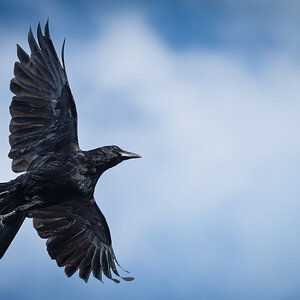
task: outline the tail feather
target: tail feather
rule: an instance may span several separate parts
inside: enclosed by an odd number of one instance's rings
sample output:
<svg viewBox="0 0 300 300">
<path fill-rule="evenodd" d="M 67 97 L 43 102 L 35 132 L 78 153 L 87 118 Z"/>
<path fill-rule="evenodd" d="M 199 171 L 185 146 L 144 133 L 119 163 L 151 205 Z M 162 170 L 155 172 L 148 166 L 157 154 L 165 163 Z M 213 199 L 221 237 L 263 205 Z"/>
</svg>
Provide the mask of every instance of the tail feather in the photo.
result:
<svg viewBox="0 0 300 300">
<path fill-rule="evenodd" d="M 13 180 L 7 183 L 0 183 L 0 214 L 6 214 L 14 210 L 20 201 L 20 194 L 17 187 L 17 180 Z M 0 259 L 1 259 L 10 245 L 12 241 L 16 235 L 26 216 L 25 214 L 19 214 L 10 218 L 9 222 L 5 224 L 3 228 L 0 228 Z"/>
<path fill-rule="evenodd" d="M 10 222 L 4 226 L 0 232 L 0 259 L 2 258 L 17 233 L 25 218 L 25 215 L 16 215 L 11 222 Z"/>
</svg>

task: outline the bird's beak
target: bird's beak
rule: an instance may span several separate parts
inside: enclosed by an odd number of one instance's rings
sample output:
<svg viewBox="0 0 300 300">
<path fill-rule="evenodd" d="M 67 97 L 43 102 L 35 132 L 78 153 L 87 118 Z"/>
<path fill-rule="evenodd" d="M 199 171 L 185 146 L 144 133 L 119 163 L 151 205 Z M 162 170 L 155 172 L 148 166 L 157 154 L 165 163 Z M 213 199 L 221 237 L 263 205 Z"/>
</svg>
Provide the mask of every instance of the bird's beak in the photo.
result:
<svg viewBox="0 0 300 300">
<path fill-rule="evenodd" d="M 128 152 L 123 150 L 122 150 L 119 152 L 121 156 L 124 160 L 127 159 L 137 158 L 141 158 L 141 156 L 135 153 Z"/>
</svg>

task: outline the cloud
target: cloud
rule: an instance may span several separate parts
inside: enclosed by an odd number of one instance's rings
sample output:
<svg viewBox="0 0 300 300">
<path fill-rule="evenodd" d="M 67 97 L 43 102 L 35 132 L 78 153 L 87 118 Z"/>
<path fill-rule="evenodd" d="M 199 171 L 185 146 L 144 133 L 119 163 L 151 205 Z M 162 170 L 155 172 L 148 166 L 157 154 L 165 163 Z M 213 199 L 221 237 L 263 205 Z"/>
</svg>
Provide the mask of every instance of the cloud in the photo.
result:
<svg viewBox="0 0 300 300">
<path fill-rule="evenodd" d="M 270 275 L 269 287 L 280 280 L 280 289 L 287 291 L 290 286 L 278 272 L 271 271 L 276 262 L 285 260 L 281 241 L 285 241 L 285 247 L 299 247 L 292 237 L 286 237 L 284 233 L 300 222 L 285 211 L 285 206 L 297 208 L 297 186 L 294 179 L 300 144 L 298 139 L 300 106 L 297 100 L 299 73 L 298 65 L 287 57 L 272 53 L 264 62 L 254 68 L 238 58 L 218 51 L 210 52 L 199 49 L 187 52 L 176 52 L 164 44 L 139 17 L 130 16 L 108 22 L 97 39 L 69 60 L 82 62 L 77 66 L 72 63 L 70 77 L 80 91 L 78 102 L 84 97 L 84 107 L 96 107 L 96 115 L 109 115 L 110 123 L 119 124 L 110 128 L 102 124 L 101 118 L 86 119 L 81 121 L 81 135 L 85 142 L 89 141 L 120 142 L 134 150 L 138 149 L 144 157 L 142 161 L 117 171 L 108 179 L 111 186 L 120 183 L 120 192 L 115 191 L 113 196 L 120 211 L 116 240 L 129 233 L 133 241 L 139 241 L 148 247 L 142 249 L 129 243 L 126 250 L 127 255 L 146 255 L 149 261 L 158 259 L 155 240 L 169 240 L 164 246 L 164 255 L 173 257 L 174 262 L 180 255 L 178 244 L 193 244 L 192 254 L 184 259 L 193 272 L 200 268 L 203 273 L 224 267 L 228 259 L 233 265 L 235 258 L 230 251 L 236 247 L 241 258 L 240 265 L 235 265 L 229 278 L 221 277 L 227 284 L 223 289 L 235 289 L 235 280 L 239 277 L 244 287 L 257 284 L 266 277 Z M 127 122 L 133 107 L 136 112 L 135 122 Z M 80 84 L 83 73 L 87 75 L 83 84 L 89 83 L 88 91 Z M 229 239 L 220 244 L 218 240 L 222 234 Z M 253 266 L 260 269 L 260 274 L 251 274 Z M 279 230 L 279 220 L 284 223 L 285 230 Z M 268 255 L 270 249 L 279 247 L 280 250 Z M 102 107 L 101 101 L 108 101 L 107 106 Z M 124 223 L 131 227 L 122 230 Z"/>
<path fill-rule="evenodd" d="M 76 100 L 79 114 L 79 136 L 82 148 L 86 149 L 115 143 L 128 150 L 140 153 L 144 159 L 123 164 L 103 175 L 96 190 L 96 198 L 111 227 L 116 253 L 122 263 L 129 264 L 137 270 L 140 282 L 136 287 L 147 286 L 147 279 L 151 278 L 153 285 L 178 297 L 188 290 L 191 297 L 206 290 L 208 297 L 215 292 L 236 299 L 250 288 L 253 292 L 249 297 L 279 297 L 297 292 L 298 286 L 294 279 L 299 275 L 299 243 L 295 239 L 300 224 L 296 213 L 299 209 L 297 173 L 299 162 L 299 119 L 300 105 L 298 100 L 300 72 L 298 64 L 283 53 L 271 53 L 259 65 L 251 66 L 240 58 L 220 51 L 206 51 L 200 48 L 178 52 L 166 45 L 144 21 L 140 14 L 118 16 L 101 24 L 101 29 L 90 43 L 68 41 L 66 52 L 66 60 L 70 83 Z M 3 161 L 9 147 L 1 144 L 0 153 L 6 171 L 8 167 L 8 160 Z M 6 55 L 0 62 L 13 61 L 12 54 L 1 46 Z M 1 135 L 6 137 L 8 120 L 2 120 Z M 22 231 L 30 241 L 34 241 L 32 228 L 28 234 L 29 226 Z M 7 81 L 9 66 L 0 75 L 1 82 Z M 9 95 L 2 86 L 1 97 L 6 99 Z M 40 259 L 46 264 L 46 255 L 41 254 Z M 168 288 L 164 287 L 162 282 L 168 282 Z"/>
</svg>

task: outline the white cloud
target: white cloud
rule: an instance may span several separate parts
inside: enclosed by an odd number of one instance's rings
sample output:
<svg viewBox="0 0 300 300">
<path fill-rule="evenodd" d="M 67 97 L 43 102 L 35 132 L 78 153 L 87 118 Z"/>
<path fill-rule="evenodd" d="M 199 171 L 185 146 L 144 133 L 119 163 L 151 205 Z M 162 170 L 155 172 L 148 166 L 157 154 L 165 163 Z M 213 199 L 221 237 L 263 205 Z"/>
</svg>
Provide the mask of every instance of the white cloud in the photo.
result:
<svg viewBox="0 0 300 300">
<path fill-rule="evenodd" d="M 149 268 L 149 261 L 158 271 L 168 268 L 180 257 L 185 259 L 175 262 L 177 268 L 169 271 L 178 275 L 190 272 L 195 276 L 207 276 L 207 280 L 213 282 L 215 277 L 224 290 L 236 289 L 236 280 L 244 287 L 255 286 L 271 289 L 274 282 L 279 282 L 276 292 L 283 293 L 292 288 L 294 283 L 283 277 L 299 269 L 300 261 L 291 248 L 299 250 L 300 244 L 295 241 L 295 236 L 299 235 L 299 223 L 297 215 L 299 190 L 297 179 L 300 146 L 299 137 L 300 125 L 299 121 L 300 105 L 298 101 L 300 72 L 296 64 L 283 55 L 271 57 L 256 68 L 252 68 L 237 58 L 217 51 L 211 52 L 195 49 L 189 52 L 176 52 L 164 44 L 138 16 L 117 17 L 106 24 L 100 34 L 88 45 L 74 48 L 70 40 L 67 46 L 67 67 L 73 93 L 78 102 L 80 141 L 84 149 L 106 144 L 116 143 L 129 150 L 140 152 L 144 158 L 139 161 L 125 163 L 104 175 L 98 187 L 96 195 L 112 229 L 115 248 L 121 262 L 137 260 Z M 287 274 L 282 275 L 278 267 L 290 263 L 289 253 L 293 256 L 294 267 L 286 268 Z M 0 152 L 3 161 L 8 147 L 1 145 Z M 6 136 L 5 126 L 1 126 L 1 137 Z M 7 73 L 1 72 L 1 82 L 7 78 Z M 111 127 L 105 126 L 103 118 L 107 118 Z M 1 97 L 7 97 L 7 93 L 1 89 Z M 7 169 L 7 160 L 1 164 Z M 262 283 L 268 275 L 269 281 Z M 291 237 L 286 232 L 294 232 Z M 190 255 L 184 256 L 185 250 Z"/>
<path fill-rule="evenodd" d="M 126 104 L 137 108 L 143 119 L 136 122 L 136 126 L 126 123 L 126 115 L 115 121 L 120 126 L 115 129 L 101 129 L 98 119 L 95 123 L 89 119 L 81 120 L 81 137 L 98 145 L 98 141 L 123 142 L 135 151 L 136 146 L 145 158 L 133 166 L 128 165 L 110 176 L 110 185 L 120 184 L 126 192 L 114 192 L 113 197 L 121 197 L 113 204 L 120 207 L 118 228 L 114 234 L 118 239 L 129 234 L 131 242 L 126 246 L 128 255 L 147 255 L 148 259 L 156 260 L 153 241 L 157 238 L 170 238 L 171 242 L 165 248 L 174 247 L 176 239 L 186 243 L 191 242 L 195 248 L 192 256 L 186 258 L 195 268 L 201 266 L 201 252 L 209 253 L 208 262 L 217 261 L 219 266 L 225 263 L 227 253 L 222 254 L 223 248 L 208 243 L 208 249 L 203 250 L 202 243 L 216 239 L 221 229 L 241 248 L 242 264 L 234 269 L 235 274 L 225 280 L 233 289 L 234 281 L 239 273 L 244 281 L 250 274 L 250 263 L 258 268 L 260 263 L 265 262 L 259 276 L 251 278 L 255 284 L 259 278 L 267 276 L 280 277 L 280 273 L 270 274 L 269 266 L 284 258 L 284 250 L 268 255 L 270 249 L 280 247 L 282 239 L 287 245 L 294 246 L 294 237 L 285 237 L 284 232 L 278 233 L 278 218 L 284 222 L 289 216 L 283 213 L 284 206 L 297 207 L 297 184 L 290 184 L 296 173 L 295 165 L 299 163 L 299 119 L 300 105 L 298 100 L 300 72 L 296 64 L 283 55 L 274 55 L 255 68 L 232 56 L 196 49 L 190 52 L 177 52 L 167 47 L 140 19 L 131 17 L 112 20 L 91 45 L 69 59 L 73 68 L 70 72 L 71 82 L 81 90 L 78 100 L 79 106 L 98 107 L 98 103 L 108 95 L 114 95 L 109 99 L 114 110 L 118 111 L 116 96 L 124 99 Z M 83 76 L 88 76 L 89 85 L 88 92 L 80 83 Z M 140 254 L 134 241 L 139 241 L 148 247 Z M 284 229 L 299 225 L 295 217 Z M 201 235 L 209 231 L 209 237 Z M 137 189 L 132 181 L 139 183 Z M 115 118 L 112 109 L 110 118 Z M 289 190 L 288 200 L 284 195 Z M 80 66 L 73 63 L 80 60 Z M 107 207 L 107 212 L 111 207 L 111 202 Z M 206 265 L 204 272 L 211 266 Z M 85 102 L 79 105 L 81 98 Z"/>
</svg>

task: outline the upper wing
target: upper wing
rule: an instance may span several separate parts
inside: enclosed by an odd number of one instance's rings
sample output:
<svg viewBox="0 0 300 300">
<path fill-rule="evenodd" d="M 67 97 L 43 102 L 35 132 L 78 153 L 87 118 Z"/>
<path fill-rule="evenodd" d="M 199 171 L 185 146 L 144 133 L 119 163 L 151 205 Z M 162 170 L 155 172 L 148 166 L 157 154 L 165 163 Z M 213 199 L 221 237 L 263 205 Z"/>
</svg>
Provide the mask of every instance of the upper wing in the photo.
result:
<svg viewBox="0 0 300 300">
<path fill-rule="evenodd" d="M 28 41 L 32 55 L 28 56 L 21 47 L 17 44 L 17 54 L 20 61 L 15 63 L 14 70 L 15 78 L 11 79 L 10 89 L 15 95 L 12 100 L 10 107 L 11 116 L 9 141 L 11 146 L 9 157 L 13 159 L 12 164 L 12 170 L 15 172 L 21 172 L 35 167 L 43 162 L 51 154 L 79 150 L 77 132 L 77 114 L 74 100 L 69 85 L 65 69 L 63 53 L 64 49 L 63 43 L 62 54 L 63 67 L 61 64 L 50 37 L 48 23 L 46 22 L 44 36 L 39 23 L 37 30 L 38 46 L 30 28 L 28 36 Z"/>
<path fill-rule="evenodd" d="M 120 281 L 112 277 L 111 270 L 118 276 L 120 276 L 117 270 L 116 265 L 117 261 L 111 243 L 111 238 L 108 226 L 104 216 L 94 201 L 90 204 L 76 204 L 67 202 L 63 204 L 57 205 L 31 212 L 28 216 L 34 218 L 33 223 L 40 237 L 48 239 L 46 244 L 48 252 L 51 258 L 56 260 L 59 267 L 65 266 L 65 272 L 68 277 L 72 276 L 79 268 L 79 277 L 83 279 L 87 282 L 91 272 L 93 272 L 94 277 L 102 281 L 102 272 L 109 278 L 118 283 Z M 133 280 L 133 277 L 120 277 L 126 280 Z"/>
</svg>

